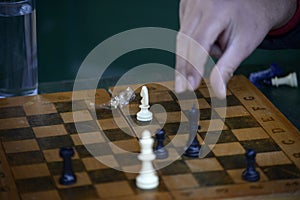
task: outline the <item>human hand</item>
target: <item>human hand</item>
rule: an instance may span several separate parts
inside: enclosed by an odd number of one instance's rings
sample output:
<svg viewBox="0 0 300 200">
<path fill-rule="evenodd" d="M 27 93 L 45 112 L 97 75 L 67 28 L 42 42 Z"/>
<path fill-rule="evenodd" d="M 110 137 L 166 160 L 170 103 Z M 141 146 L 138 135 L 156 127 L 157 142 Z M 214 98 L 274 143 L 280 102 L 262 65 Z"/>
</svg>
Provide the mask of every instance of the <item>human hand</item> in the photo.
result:
<svg viewBox="0 0 300 200">
<path fill-rule="evenodd" d="M 243 60 L 251 54 L 262 41 L 270 30 L 277 28 L 288 22 L 295 12 L 297 6 L 297 0 L 201 0 L 181 0 L 180 7 L 180 30 L 177 39 L 177 51 L 175 81 L 175 92 L 181 92 L 196 89 L 199 85 L 204 72 L 204 67 L 208 54 L 217 57 L 218 60 L 210 75 L 210 80 L 212 88 L 217 97 L 222 98 L 226 98 L 226 85 L 234 72 Z"/>
</svg>

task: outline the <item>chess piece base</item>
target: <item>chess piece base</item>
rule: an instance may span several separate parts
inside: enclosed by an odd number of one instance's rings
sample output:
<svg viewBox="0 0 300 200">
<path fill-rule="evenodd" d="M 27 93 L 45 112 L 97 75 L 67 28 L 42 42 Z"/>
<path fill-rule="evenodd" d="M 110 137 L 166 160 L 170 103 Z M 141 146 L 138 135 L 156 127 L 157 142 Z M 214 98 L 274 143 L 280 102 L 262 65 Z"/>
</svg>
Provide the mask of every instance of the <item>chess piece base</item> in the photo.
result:
<svg viewBox="0 0 300 200">
<path fill-rule="evenodd" d="M 154 151 L 156 152 L 154 152 L 156 156 L 156 159 L 166 159 L 168 156 L 168 152 L 164 147 L 156 150 Z"/>
<path fill-rule="evenodd" d="M 141 110 L 137 113 L 137 120 L 140 121 L 146 122 L 147 121 L 151 121 L 153 117 L 152 116 L 152 112 L 151 112 L 147 109 L 151 106 L 141 106 L 143 105 L 140 106 Z"/>
<path fill-rule="evenodd" d="M 136 184 L 138 188 L 143 189 L 152 189 L 156 188 L 159 184 L 159 181 L 157 176 L 153 176 L 151 172 L 150 174 L 144 174 L 137 176 L 136 180 Z"/>
<path fill-rule="evenodd" d="M 243 179 L 247 181 L 254 182 L 259 180 L 260 179 L 260 175 L 259 172 L 255 171 L 251 171 L 249 172 L 248 170 L 244 170 L 246 171 L 243 171 L 242 176 Z"/>
<path fill-rule="evenodd" d="M 188 148 L 187 148 L 184 154 L 185 156 L 190 157 L 194 157 L 192 158 L 199 157 L 200 148 L 199 146 L 195 147 L 191 146 Z"/>
<path fill-rule="evenodd" d="M 63 175 L 61 178 L 60 176 L 59 182 L 60 184 L 65 185 L 70 185 L 76 183 L 76 179 L 77 181 L 75 174 L 72 174 L 68 175 L 67 174 Z"/>
</svg>

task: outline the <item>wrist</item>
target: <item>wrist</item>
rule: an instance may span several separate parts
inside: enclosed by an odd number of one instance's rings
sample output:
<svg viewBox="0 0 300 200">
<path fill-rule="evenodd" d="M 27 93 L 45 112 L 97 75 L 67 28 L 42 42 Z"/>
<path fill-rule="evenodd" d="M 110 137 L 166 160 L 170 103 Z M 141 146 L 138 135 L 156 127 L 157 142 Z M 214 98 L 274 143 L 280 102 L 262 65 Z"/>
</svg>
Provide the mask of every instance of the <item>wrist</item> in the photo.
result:
<svg viewBox="0 0 300 200">
<path fill-rule="evenodd" d="M 291 31 L 300 21 L 300 0 L 297 0 L 296 4 L 296 8 L 292 15 L 282 24 L 278 26 L 274 29 L 273 29 L 267 34 L 270 36 L 278 36 L 283 35 Z"/>
</svg>

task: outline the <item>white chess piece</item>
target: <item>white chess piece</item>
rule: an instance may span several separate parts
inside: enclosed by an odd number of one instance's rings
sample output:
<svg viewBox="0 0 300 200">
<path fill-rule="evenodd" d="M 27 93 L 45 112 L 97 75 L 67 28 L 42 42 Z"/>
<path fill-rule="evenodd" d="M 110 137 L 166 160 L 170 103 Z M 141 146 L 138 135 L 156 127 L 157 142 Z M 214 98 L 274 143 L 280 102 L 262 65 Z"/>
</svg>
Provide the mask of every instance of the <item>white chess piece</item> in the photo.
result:
<svg viewBox="0 0 300 200">
<path fill-rule="evenodd" d="M 136 180 L 136 184 L 138 188 L 143 189 L 152 189 L 157 187 L 159 183 L 159 180 L 154 169 L 152 162 L 155 158 L 155 154 L 153 152 L 153 145 L 154 141 L 149 131 L 145 129 L 142 133 L 142 137 L 139 142 L 140 144 L 141 149 L 141 153 L 138 155 L 138 159 L 142 161 L 142 166 L 138 176 L 137 176 Z"/>
<path fill-rule="evenodd" d="M 297 78 L 297 76 L 295 72 L 294 73 L 290 73 L 289 75 L 285 77 L 279 78 L 278 77 L 272 78 L 271 83 L 272 81 L 272 85 L 278 87 L 280 85 L 287 85 L 293 87 L 298 87 Z"/>
<path fill-rule="evenodd" d="M 152 119 L 152 113 L 153 112 L 149 111 L 149 101 L 148 90 L 146 86 L 143 86 L 141 90 L 140 94 L 142 98 L 140 107 L 141 109 L 137 114 L 137 120 L 139 121 L 143 121 L 143 122 L 147 121 L 151 121 Z"/>
</svg>

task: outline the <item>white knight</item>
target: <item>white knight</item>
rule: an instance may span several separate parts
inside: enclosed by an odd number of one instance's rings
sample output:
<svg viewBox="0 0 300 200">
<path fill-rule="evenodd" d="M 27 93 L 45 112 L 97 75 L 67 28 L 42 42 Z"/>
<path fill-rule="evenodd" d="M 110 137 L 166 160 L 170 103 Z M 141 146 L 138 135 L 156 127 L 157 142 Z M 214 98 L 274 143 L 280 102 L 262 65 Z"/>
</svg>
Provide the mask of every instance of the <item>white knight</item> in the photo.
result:
<svg viewBox="0 0 300 200">
<path fill-rule="evenodd" d="M 137 113 L 137 120 L 139 121 L 143 121 L 143 122 L 147 121 L 151 121 L 152 119 L 152 115 L 151 111 L 149 111 L 150 106 L 149 105 L 149 97 L 148 90 L 146 86 L 143 86 L 141 90 L 140 94 L 142 98 L 141 103 L 141 105 L 139 106 L 141 110 Z"/>
</svg>

